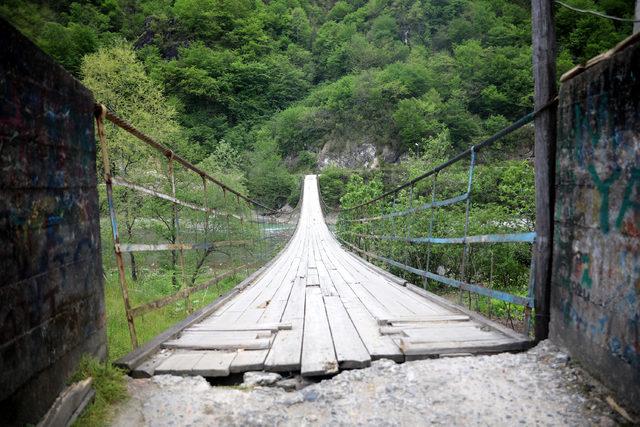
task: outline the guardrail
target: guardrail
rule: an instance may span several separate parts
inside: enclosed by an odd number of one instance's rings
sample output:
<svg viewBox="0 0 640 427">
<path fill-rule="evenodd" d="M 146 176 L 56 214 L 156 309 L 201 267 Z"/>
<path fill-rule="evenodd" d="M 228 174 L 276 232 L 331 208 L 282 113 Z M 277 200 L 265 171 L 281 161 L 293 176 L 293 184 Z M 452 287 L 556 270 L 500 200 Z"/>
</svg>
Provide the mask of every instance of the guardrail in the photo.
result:
<svg viewBox="0 0 640 427">
<path fill-rule="evenodd" d="M 390 268 L 423 278 L 425 288 L 430 281 L 460 290 L 460 304 L 463 299 L 463 291 L 524 307 L 524 333 L 529 335 L 534 304 L 535 275 L 532 255 L 529 271 L 528 289 L 526 295 L 518 295 L 500 290 L 472 281 L 468 270 L 470 245 L 497 244 L 533 244 L 536 238 L 532 223 L 527 231 L 493 233 L 470 235 L 469 230 L 475 170 L 478 166 L 478 154 L 495 142 L 528 124 L 543 110 L 555 106 L 557 98 L 542 107 L 524 116 L 509 126 L 425 173 L 371 199 L 353 206 L 344 206 L 337 210 L 338 218 L 336 226 L 331 228 L 336 238 L 349 248 L 371 260 L 385 264 Z M 461 235 L 449 236 L 434 236 L 434 230 L 437 210 L 464 205 L 464 217 Z M 463 246 L 457 277 L 443 272 L 432 271 L 432 254 L 436 245 L 452 245 Z M 464 161 L 468 162 L 465 189 L 449 195 L 444 198 L 438 198 L 438 177 L 450 169 Z M 426 245 L 426 261 L 421 265 L 411 260 L 406 249 L 402 263 L 398 258 L 398 250 L 388 246 L 388 242 L 399 242 L 408 246 Z M 328 212 L 330 208 L 323 202 L 323 210 Z M 428 218 L 417 218 L 426 213 Z M 471 307 L 471 296 L 468 303 Z"/>
<path fill-rule="evenodd" d="M 190 296 L 196 292 L 203 291 L 231 276 L 256 269 L 273 257 L 283 242 L 287 241 L 294 231 L 298 208 L 288 213 L 277 211 L 249 198 L 185 159 L 173 151 L 137 129 L 102 105 L 96 105 L 96 121 L 115 257 L 132 347 L 139 347 L 135 318 L 184 299 L 188 313 L 192 310 Z M 136 257 L 150 253 L 170 254 L 169 265 L 172 274 L 173 288 L 170 294 L 134 305 L 126 272 L 127 264 L 131 272 L 131 280 L 136 282 L 139 268 Z M 127 167 L 118 168 L 117 175 L 113 173 L 115 162 L 111 155 L 105 129 L 106 121 L 127 132 L 142 144 L 136 148 L 144 161 L 133 174 Z M 117 206 L 124 218 L 128 243 L 123 241 L 123 236 L 119 229 Z M 226 254 L 226 263 L 211 262 L 207 266 L 207 260 L 215 253 Z M 151 265 L 159 263 L 158 259 L 148 259 Z M 124 253 L 129 255 L 128 264 L 125 260 Z M 186 253 L 198 253 L 188 258 Z M 197 283 L 204 275 L 207 279 Z M 166 242 L 157 243 L 160 237 Z"/>
</svg>

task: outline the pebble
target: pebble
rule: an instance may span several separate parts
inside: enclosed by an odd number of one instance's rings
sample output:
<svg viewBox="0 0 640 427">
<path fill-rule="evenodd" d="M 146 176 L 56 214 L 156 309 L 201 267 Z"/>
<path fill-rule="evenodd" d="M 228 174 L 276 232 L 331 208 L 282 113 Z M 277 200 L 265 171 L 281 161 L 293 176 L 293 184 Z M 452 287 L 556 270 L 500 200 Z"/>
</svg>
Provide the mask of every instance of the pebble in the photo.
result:
<svg viewBox="0 0 640 427">
<path fill-rule="evenodd" d="M 115 411 L 117 415 L 112 424 L 118 426 L 166 426 L 176 423 L 182 425 L 277 425 L 288 426 L 311 425 L 362 426 L 429 425 L 598 425 L 611 426 L 622 421 L 604 401 L 611 393 L 574 364 L 566 353 L 546 340 L 524 354 L 502 354 L 491 356 L 472 356 L 422 360 L 398 364 L 391 360 L 384 359 L 372 362 L 371 368 L 342 372 L 332 378 L 316 383 L 297 377 L 284 379 L 278 374 L 262 372 L 245 373 L 245 385 L 250 384 L 273 387 L 240 388 L 209 385 L 202 377 L 185 377 L 159 376 L 148 379 L 129 380 L 130 399 Z"/>
</svg>

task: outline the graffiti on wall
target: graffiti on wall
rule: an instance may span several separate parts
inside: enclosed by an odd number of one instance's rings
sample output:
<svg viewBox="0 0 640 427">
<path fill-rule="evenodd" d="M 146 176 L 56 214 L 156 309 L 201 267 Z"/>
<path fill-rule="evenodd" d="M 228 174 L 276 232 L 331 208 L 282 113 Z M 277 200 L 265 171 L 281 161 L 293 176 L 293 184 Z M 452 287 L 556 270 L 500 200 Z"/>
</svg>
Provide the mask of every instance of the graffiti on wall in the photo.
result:
<svg viewBox="0 0 640 427">
<path fill-rule="evenodd" d="M 0 414 L 14 418 L 16 424 L 35 423 L 65 384 L 66 377 L 74 368 L 73 360 L 79 358 L 83 352 L 101 354 L 104 343 L 104 301 L 100 255 L 99 215 L 95 161 L 96 151 L 93 130 L 94 101 L 92 94 L 71 76 L 4 21 L 0 20 L 0 34 L 4 42 L 0 64 L 0 95 L 4 101 L 0 103 L 0 241 L 0 271 L 2 275 L 0 282 L 0 365 Z"/>
<path fill-rule="evenodd" d="M 554 246 L 552 289 L 552 335 L 592 367 L 597 375 L 598 370 L 612 372 L 610 380 L 616 387 L 639 391 L 640 381 L 640 78 L 640 44 L 637 43 L 564 83 L 561 90 L 559 108 Z"/>
</svg>

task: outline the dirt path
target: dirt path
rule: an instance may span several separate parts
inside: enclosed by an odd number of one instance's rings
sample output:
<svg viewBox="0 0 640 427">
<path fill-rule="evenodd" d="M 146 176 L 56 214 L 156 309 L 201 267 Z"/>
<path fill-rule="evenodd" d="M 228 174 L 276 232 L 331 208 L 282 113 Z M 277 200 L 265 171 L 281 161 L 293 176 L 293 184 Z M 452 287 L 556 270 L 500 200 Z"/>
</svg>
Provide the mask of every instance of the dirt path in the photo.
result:
<svg viewBox="0 0 640 427">
<path fill-rule="evenodd" d="M 611 410 L 605 399 L 610 393 L 576 366 L 564 353 L 548 342 L 544 342 L 526 353 L 434 359 L 397 364 L 388 360 L 375 361 L 370 368 L 343 372 L 331 378 L 290 393 L 278 387 L 234 387 L 212 386 L 201 377 L 184 378 L 165 376 L 129 381 L 129 388 L 132 398 L 118 410 L 113 426 L 163 425 L 389 425 L 614 425 L 624 420 Z"/>
</svg>

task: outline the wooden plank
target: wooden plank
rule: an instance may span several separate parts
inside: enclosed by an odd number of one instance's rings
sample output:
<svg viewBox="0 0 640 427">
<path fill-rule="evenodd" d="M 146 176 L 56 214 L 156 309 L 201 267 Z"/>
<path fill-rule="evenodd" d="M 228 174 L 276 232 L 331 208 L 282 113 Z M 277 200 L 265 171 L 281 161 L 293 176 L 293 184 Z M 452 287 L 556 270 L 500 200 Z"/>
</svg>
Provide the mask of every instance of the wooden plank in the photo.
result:
<svg viewBox="0 0 640 427">
<path fill-rule="evenodd" d="M 442 297 L 429 292 L 418 286 L 408 283 L 406 287 L 407 289 L 448 309 L 452 312 L 465 314 L 471 319 L 476 322 L 499 332 L 506 336 L 518 341 L 528 340 L 528 337 L 494 321 L 488 319 L 476 312 L 474 312 L 462 306 L 458 306 Z"/>
<path fill-rule="evenodd" d="M 342 302 L 338 296 L 325 296 L 324 301 L 336 355 L 338 361 L 339 367 L 345 369 L 360 368 L 369 366 L 371 362 L 371 358 L 348 314 Z"/>
<path fill-rule="evenodd" d="M 338 361 L 337 361 L 322 294 L 318 287 L 306 287 L 306 294 L 304 332 L 301 363 L 301 374 L 304 376 L 327 375 L 338 371 Z"/>
<path fill-rule="evenodd" d="M 265 369 L 271 371 L 288 371 L 300 369 L 302 345 L 304 326 L 306 289 L 305 284 L 305 279 L 298 276 L 293 286 L 291 294 L 283 315 L 282 321 L 292 323 L 292 330 L 278 331 L 265 362 Z"/>
<path fill-rule="evenodd" d="M 357 297 L 353 291 L 347 284 L 342 277 L 339 270 L 331 270 L 330 274 L 333 280 L 333 283 L 339 293 L 341 300 L 361 339 L 372 359 L 388 358 L 397 361 L 401 361 L 405 358 L 397 345 L 386 336 L 382 336 L 378 330 L 378 324 L 376 320 Z"/>
<path fill-rule="evenodd" d="M 244 324 L 214 325 L 203 323 L 197 324 L 185 330 L 186 332 L 191 331 L 205 330 L 208 331 L 267 331 L 276 332 L 279 330 L 290 330 L 292 326 L 290 322 L 280 323 L 282 322 L 265 322 L 267 323 Z"/>
<path fill-rule="evenodd" d="M 197 329 L 193 329 L 184 332 L 179 339 L 202 339 L 206 340 L 234 338 L 237 339 L 244 339 L 249 340 L 263 338 L 272 338 L 273 334 L 271 330 L 249 330 L 241 331 L 225 330 L 221 331 L 215 330 Z"/>
<path fill-rule="evenodd" d="M 362 283 L 367 291 L 384 306 L 391 313 L 398 315 L 416 315 L 443 314 L 447 313 L 442 308 L 429 303 L 428 301 L 417 299 L 402 286 L 371 270 L 357 257 L 352 254 L 341 257 L 340 262 L 344 263 L 347 267 L 361 275 L 360 283 Z"/>
<path fill-rule="evenodd" d="M 318 247 L 320 239 L 318 236 L 314 240 L 314 244 L 316 247 L 317 265 L 318 280 L 323 296 L 336 296 L 337 292 L 333 284 L 326 265 L 326 256 L 323 256 L 323 251 Z"/>
<path fill-rule="evenodd" d="M 199 339 L 194 337 L 187 339 L 182 339 L 167 341 L 162 345 L 166 348 L 176 348 L 198 350 L 235 350 L 239 349 L 254 350 L 269 349 L 272 340 L 263 338 L 251 340 L 231 338 L 216 338 L 209 340 Z"/>
<path fill-rule="evenodd" d="M 296 282 L 297 277 L 306 275 L 306 260 L 303 260 L 301 253 L 297 253 L 291 262 L 291 268 L 285 279 L 286 283 L 281 286 L 280 287 L 274 296 L 274 300 L 270 306 L 264 312 L 260 319 L 260 322 L 272 322 L 281 321 L 285 310 L 292 293 L 293 287 Z M 301 246 L 297 246 L 300 248 L 304 248 L 308 236 L 300 236 Z"/>
<path fill-rule="evenodd" d="M 377 319 L 380 325 L 394 324 L 413 323 L 446 322 L 444 321 L 455 322 L 469 321 L 469 316 L 454 314 L 447 314 L 445 315 L 424 315 L 402 316 L 383 318 Z"/>
<path fill-rule="evenodd" d="M 146 360 L 134 369 L 130 371 L 129 375 L 133 378 L 149 378 L 153 376 L 155 372 L 156 367 L 169 357 L 171 356 L 172 352 L 171 350 L 162 350 L 164 351 L 157 352 L 151 357 Z"/>
<path fill-rule="evenodd" d="M 292 257 L 295 252 L 290 252 L 288 256 L 288 261 L 275 275 L 271 277 L 268 284 L 264 286 L 262 291 L 250 304 L 245 307 L 243 311 L 236 319 L 237 322 L 247 322 L 252 323 L 264 319 L 269 322 L 280 320 L 283 313 L 290 290 L 298 270 L 299 262 L 299 258 Z M 296 248 L 300 247 L 300 243 L 296 243 L 292 251 Z M 294 262 L 297 258 L 298 262 Z"/>
<path fill-rule="evenodd" d="M 175 375 L 190 375 L 194 366 L 203 356 L 204 352 L 178 352 L 173 354 L 156 367 L 154 375 L 168 374 Z"/>
<path fill-rule="evenodd" d="M 205 377 L 211 377 L 228 376 L 230 371 L 230 365 L 236 356 L 236 352 L 204 351 L 202 357 L 196 362 L 191 371 L 192 375 L 199 375 Z"/>
<path fill-rule="evenodd" d="M 382 311 L 376 309 L 376 306 L 381 306 L 386 312 L 398 315 L 427 314 L 443 314 L 447 312 L 427 301 L 418 299 L 404 288 L 369 269 L 360 258 L 349 253 L 340 247 L 337 241 L 331 236 L 332 242 L 326 242 L 327 246 L 325 252 L 334 260 L 334 264 L 341 272 L 347 270 L 358 279 L 348 283 L 353 287 L 352 283 L 360 283 L 363 290 L 370 294 L 369 297 L 358 291 L 359 297 L 376 318 L 382 316 Z M 371 302 L 372 298 L 376 300 L 378 304 Z M 342 254 L 339 258 L 334 255 L 338 253 Z M 330 251 L 330 247 L 336 248 Z"/>
<path fill-rule="evenodd" d="M 503 339 L 485 340 L 471 342 L 454 342 L 448 341 L 428 343 L 419 343 L 417 344 L 398 339 L 398 344 L 405 354 L 408 360 L 414 360 L 427 356 L 464 353 L 474 354 L 481 353 L 491 353 L 522 350 L 525 343 L 518 341 L 514 341 L 507 338 Z"/>
<path fill-rule="evenodd" d="M 449 341 L 453 342 L 472 341 L 484 339 L 509 339 L 498 333 L 490 331 L 484 331 L 479 328 L 468 324 L 468 326 L 452 328 L 452 327 L 410 329 L 405 329 L 404 333 L 408 336 L 407 340 L 414 343 L 421 343 Z"/>
<path fill-rule="evenodd" d="M 229 368 L 230 372 L 243 372 L 261 370 L 264 368 L 264 363 L 269 350 L 238 350 L 236 355 Z"/>
<path fill-rule="evenodd" d="M 47 427 L 70 426 L 78 417 L 95 396 L 95 392 L 92 386 L 93 378 L 87 378 L 87 379 L 77 382 L 67 387 L 56 399 L 38 425 L 40 427 Z"/>
</svg>

